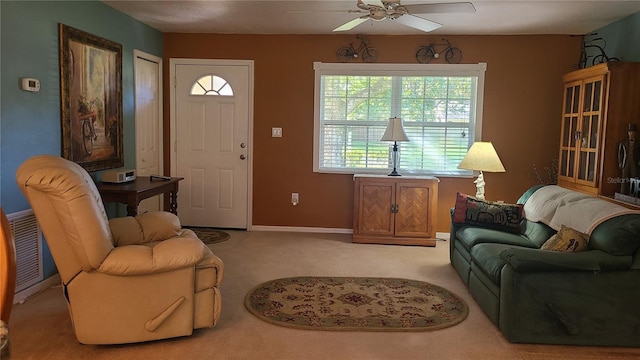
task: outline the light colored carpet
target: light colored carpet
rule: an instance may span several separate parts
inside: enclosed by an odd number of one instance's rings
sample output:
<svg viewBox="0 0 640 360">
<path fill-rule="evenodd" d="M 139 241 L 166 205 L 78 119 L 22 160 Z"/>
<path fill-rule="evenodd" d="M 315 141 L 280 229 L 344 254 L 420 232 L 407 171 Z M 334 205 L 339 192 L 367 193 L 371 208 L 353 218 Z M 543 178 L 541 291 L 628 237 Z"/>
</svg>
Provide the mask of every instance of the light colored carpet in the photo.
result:
<svg viewBox="0 0 640 360">
<path fill-rule="evenodd" d="M 423 247 L 353 244 L 350 235 L 328 234 L 229 231 L 231 240 L 209 246 L 225 263 L 225 276 L 221 288 L 223 302 L 222 317 L 215 328 L 196 330 L 193 336 L 138 344 L 111 346 L 91 346 L 78 344 L 75 339 L 60 286 L 47 290 L 14 307 L 10 324 L 13 359 L 89 359 L 93 360 L 146 359 L 258 359 L 262 360 L 277 359 L 307 360 L 322 359 L 372 360 L 419 359 L 558 359 L 638 359 L 640 349 L 512 344 L 507 342 L 479 308 L 450 264 L 448 259 L 449 243 L 439 240 L 435 248 Z M 261 283 L 273 279 L 292 276 L 332 276 L 399 277 L 424 281 L 447 288 L 462 297 L 469 306 L 469 314 L 466 320 L 455 326 L 431 332 L 335 332 L 291 329 L 266 323 L 249 313 L 244 306 L 244 297 L 249 290 Z"/>
</svg>

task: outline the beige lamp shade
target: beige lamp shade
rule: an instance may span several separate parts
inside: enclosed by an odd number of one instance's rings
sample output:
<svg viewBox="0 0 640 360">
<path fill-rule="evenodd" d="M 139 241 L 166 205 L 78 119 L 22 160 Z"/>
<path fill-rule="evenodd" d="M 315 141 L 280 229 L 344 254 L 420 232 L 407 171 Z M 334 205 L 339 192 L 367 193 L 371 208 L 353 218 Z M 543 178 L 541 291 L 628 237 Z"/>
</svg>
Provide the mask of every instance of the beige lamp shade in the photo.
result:
<svg viewBox="0 0 640 360">
<path fill-rule="evenodd" d="M 506 171 L 496 151 L 491 142 L 475 142 L 471 147 L 463 159 L 458 166 L 459 169 L 463 169 L 479 171 L 494 172 L 504 172 Z"/>
<path fill-rule="evenodd" d="M 404 130 L 401 118 L 393 117 L 395 118 L 390 118 L 386 129 L 380 141 L 409 141 L 409 140 Z"/>
</svg>

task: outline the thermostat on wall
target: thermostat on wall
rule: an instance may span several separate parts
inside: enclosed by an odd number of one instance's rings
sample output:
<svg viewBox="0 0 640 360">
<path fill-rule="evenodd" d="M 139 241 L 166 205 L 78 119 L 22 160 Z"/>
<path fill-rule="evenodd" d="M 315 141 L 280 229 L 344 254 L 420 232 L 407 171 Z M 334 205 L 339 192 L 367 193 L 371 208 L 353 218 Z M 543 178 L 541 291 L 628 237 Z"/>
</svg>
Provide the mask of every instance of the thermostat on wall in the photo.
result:
<svg viewBox="0 0 640 360">
<path fill-rule="evenodd" d="M 22 78 L 22 89 L 26 91 L 37 92 L 39 92 L 40 88 L 40 81 L 36 79 L 32 78 Z"/>
</svg>

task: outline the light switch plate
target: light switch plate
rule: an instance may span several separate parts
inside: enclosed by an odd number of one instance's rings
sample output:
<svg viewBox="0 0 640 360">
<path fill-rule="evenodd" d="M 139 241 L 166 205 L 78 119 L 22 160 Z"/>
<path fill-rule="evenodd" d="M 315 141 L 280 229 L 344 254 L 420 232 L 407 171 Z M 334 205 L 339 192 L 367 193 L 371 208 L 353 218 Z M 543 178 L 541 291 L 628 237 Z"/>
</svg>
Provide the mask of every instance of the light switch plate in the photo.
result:
<svg viewBox="0 0 640 360">
<path fill-rule="evenodd" d="M 278 127 L 272 127 L 272 137 L 282 137 L 282 128 Z"/>
</svg>

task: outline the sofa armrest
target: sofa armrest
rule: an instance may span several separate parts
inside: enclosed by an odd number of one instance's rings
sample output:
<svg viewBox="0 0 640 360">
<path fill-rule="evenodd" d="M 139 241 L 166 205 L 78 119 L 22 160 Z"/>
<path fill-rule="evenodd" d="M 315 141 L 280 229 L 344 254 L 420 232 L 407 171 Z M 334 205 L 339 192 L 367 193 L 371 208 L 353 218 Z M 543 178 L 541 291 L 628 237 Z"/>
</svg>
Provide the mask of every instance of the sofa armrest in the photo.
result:
<svg viewBox="0 0 640 360">
<path fill-rule="evenodd" d="M 573 253 L 514 247 L 510 247 L 500 252 L 499 256 L 503 260 L 517 272 L 534 272 L 563 271 L 567 272 L 572 271 L 586 271 L 599 272 L 601 269 L 597 256 L 591 251 Z"/>
<path fill-rule="evenodd" d="M 143 275 L 164 272 L 182 268 L 194 266 L 202 260 L 205 254 L 205 246 L 203 242 L 196 238 L 186 237 L 188 238 L 174 238 L 147 245 L 129 245 L 114 248 L 100 266 L 97 271 L 111 275 L 123 276 L 134 275 Z"/>
</svg>

